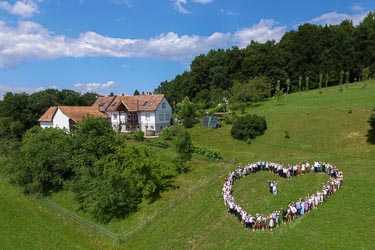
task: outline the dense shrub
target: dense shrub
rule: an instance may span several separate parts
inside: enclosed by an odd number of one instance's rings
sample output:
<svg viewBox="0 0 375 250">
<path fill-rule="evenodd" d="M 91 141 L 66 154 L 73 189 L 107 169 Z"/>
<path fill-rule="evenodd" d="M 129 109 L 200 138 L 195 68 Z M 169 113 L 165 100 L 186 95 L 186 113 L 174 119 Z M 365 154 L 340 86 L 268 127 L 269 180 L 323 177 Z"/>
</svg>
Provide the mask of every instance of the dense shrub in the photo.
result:
<svg viewBox="0 0 375 250">
<path fill-rule="evenodd" d="M 193 152 L 197 154 L 205 156 L 210 159 L 213 160 L 218 159 L 222 159 L 220 152 L 216 151 L 217 150 L 203 148 L 195 146 L 193 146 Z"/>
<path fill-rule="evenodd" d="M 257 135 L 258 136 L 264 133 L 264 132 L 267 128 L 266 122 L 264 117 L 259 116 L 255 115 L 247 115 L 237 119 L 233 124 L 233 126 L 231 130 L 231 134 L 233 138 L 246 141 L 249 139 L 255 139 Z"/>
<path fill-rule="evenodd" d="M 143 141 L 144 139 L 144 133 L 143 131 L 139 129 L 140 130 L 137 130 L 134 134 L 135 139 L 139 141 Z"/>
<path fill-rule="evenodd" d="M 375 130 L 375 113 L 374 113 L 370 115 L 369 120 L 370 121 L 368 121 L 370 125 L 372 128 L 373 129 Z"/>
</svg>

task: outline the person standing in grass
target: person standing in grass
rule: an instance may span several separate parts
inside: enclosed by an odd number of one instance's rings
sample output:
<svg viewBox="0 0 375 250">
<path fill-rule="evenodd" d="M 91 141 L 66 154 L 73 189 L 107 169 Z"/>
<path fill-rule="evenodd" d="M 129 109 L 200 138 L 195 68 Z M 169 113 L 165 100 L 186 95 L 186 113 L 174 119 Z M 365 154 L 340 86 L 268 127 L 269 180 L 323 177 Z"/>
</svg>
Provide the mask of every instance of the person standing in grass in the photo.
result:
<svg viewBox="0 0 375 250">
<path fill-rule="evenodd" d="M 275 181 L 274 180 L 273 185 L 272 191 L 273 195 L 276 195 L 278 193 L 277 186 L 277 182 Z"/>
</svg>

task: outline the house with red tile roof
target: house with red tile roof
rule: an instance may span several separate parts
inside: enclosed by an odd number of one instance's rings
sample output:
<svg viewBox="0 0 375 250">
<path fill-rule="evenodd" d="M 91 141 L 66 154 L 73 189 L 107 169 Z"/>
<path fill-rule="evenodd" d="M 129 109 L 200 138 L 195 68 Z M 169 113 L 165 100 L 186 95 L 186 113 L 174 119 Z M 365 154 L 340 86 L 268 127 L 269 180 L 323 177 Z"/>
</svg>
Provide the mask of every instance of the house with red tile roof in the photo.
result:
<svg viewBox="0 0 375 250">
<path fill-rule="evenodd" d="M 145 132 L 159 133 L 164 128 L 170 126 L 172 117 L 172 108 L 163 94 L 158 95 L 148 94 L 149 95 L 129 96 L 118 96 L 98 97 L 92 106 L 65 106 L 51 107 L 40 117 L 39 121 L 41 127 L 57 127 L 69 131 L 74 128 L 76 123 L 80 121 L 87 115 L 106 118 L 112 126 L 114 130 L 125 133 L 128 132 L 135 132 L 138 128 Z"/>
</svg>

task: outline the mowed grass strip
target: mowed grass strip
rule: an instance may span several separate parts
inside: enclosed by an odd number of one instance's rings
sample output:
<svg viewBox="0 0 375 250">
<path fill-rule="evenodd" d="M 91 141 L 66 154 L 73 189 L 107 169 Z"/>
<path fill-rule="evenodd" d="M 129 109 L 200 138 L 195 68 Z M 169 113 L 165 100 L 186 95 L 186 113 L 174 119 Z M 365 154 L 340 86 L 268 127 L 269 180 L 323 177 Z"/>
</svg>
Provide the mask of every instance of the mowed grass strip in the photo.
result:
<svg viewBox="0 0 375 250">
<path fill-rule="evenodd" d="M 0 220 L 0 249 L 92 249 L 100 247 L 109 249 L 116 246 L 112 242 L 91 230 L 89 230 L 80 225 L 73 222 L 47 206 L 41 201 L 32 196 L 25 195 L 16 188 L 10 184 L 4 176 L 0 175 L 0 209 L 1 213 Z"/>
</svg>

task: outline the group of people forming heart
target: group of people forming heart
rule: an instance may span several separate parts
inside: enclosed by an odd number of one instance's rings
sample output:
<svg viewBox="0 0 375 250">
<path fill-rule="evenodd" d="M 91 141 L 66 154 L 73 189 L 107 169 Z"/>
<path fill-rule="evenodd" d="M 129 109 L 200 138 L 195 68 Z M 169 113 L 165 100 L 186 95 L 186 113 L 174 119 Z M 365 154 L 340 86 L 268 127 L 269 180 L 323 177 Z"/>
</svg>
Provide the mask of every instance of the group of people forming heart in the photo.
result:
<svg viewBox="0 0 375 250">
<path fill-rule="evenodd" d="M 316 161 L 312 164 L 306 161 L 300 164 L 285 167 L 281 164 L 272 162 L 260 161 L 254 163 L 250 163 L 244 167 L 240 167 L 229 174 L 223 186 L 222 192 L 224 203 L 228 207 L 228 212 L 235 215 L 244 227 L 254 230 L 263 230 L 267 229 L 272 230 L 276 227 L 289 221 L 294 221 L 297 217 L 302 216 L 312 210 L 317 208 L 321 204 L 328 199 L 328 197 L 338 190 L 341 186 L 343 181 L 343 173 L 334 166 L 328 163 Z M 305 196 L 305 199 L 300 199 L 295 202 L 291 203 L 285 208 L 281 208 L 281 210 L 272 212 L 268 215 L 264 215 L 257 213 L 254 215 L 247 213 L 240 205 L 236 203 L 232 193 L 233 183 L 242 178 L 257 172 L 260 171 L 268 171 L 277 174 L 281 177 L 290 179 L 291 177 L 306 173 L 325 173 L 330 176 L 330 180 L 323 185 L 322 189 L 313 194 Z M 277 181 L 269 181 L 270 192 L 275 195 L 277 194 Z"/>
</svg>

